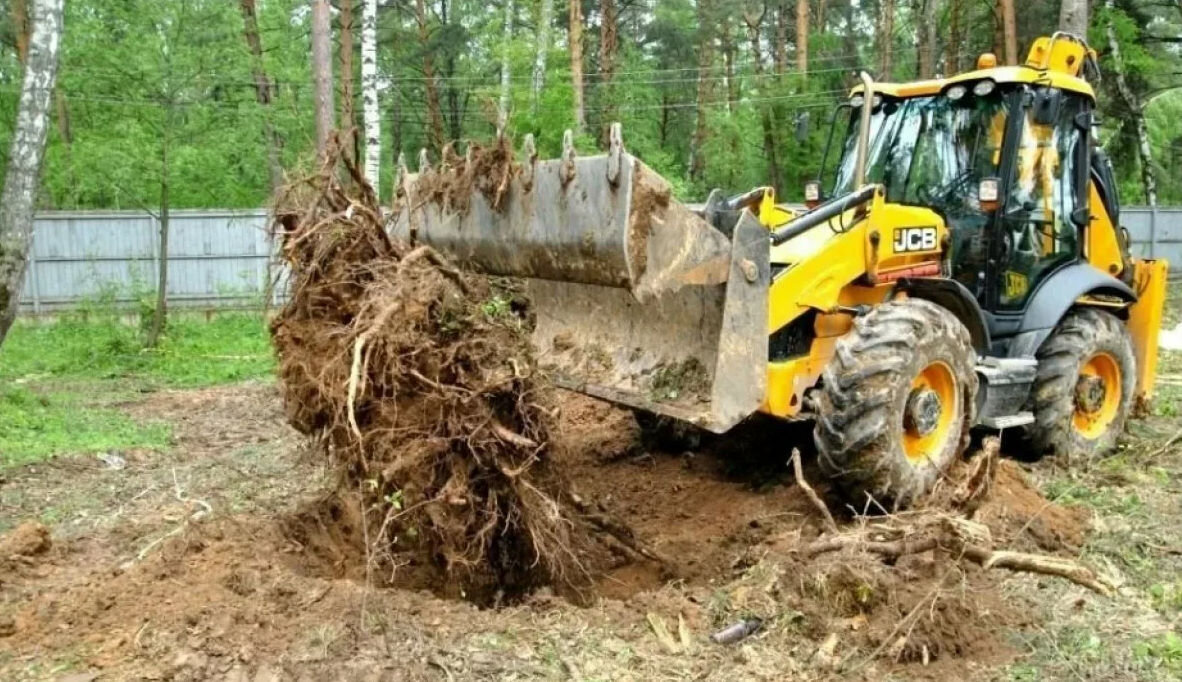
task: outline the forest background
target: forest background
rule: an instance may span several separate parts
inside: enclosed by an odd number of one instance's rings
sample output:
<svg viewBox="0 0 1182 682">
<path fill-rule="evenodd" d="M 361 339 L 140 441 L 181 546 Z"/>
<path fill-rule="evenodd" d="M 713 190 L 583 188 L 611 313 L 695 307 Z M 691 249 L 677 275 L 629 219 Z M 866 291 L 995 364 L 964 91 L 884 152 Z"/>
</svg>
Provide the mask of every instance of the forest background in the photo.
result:
<svg viewBox="0 0 1182 682">
<path fill-rule="evenodd" d="M 516 141 L 533 132 L 542 158 L 558 155 L 564 129 L 574 129 L 580 154 L 604 148 L 607 124 L 622 121 L 625 147 L 669 178 L 682 198 L 701 199 L 714 186 L 735 192 L 770 183 L 788 200 L 799 200 L 803 184 L 817 174 L 835 106 L 846 97 L 860 68 L 883 80 L 906 80 L 972 69 L 980 52 L 995 52 L 1001 62 L 1023 62 L 1031 40 L 1060 28 L 1061 3 L 983 0 L 419 0 L 69 0 L 45 166 L 37 204 L 40 209 L 138 209 L 264 206 L 283 173 L 313 158 L 316 150 L 315 95 L 311 38 L 315 4 L 330 4 L 331 114 L 340 129 L 362 129 L 362 19 L 366 10 L 376 13 L 376 104 L 382 135 L 370 146 L 359 131 L 352 146 L 360 158 L 368 145 L 378 152 L 381 197 L 388 197 L 400 152 L 415 165 L 421 147 L 436 159 L 446 143 L 491 140 L 500 126 Z M 1155 181 L 1158 203 L 1182 204 L 1182 28 L 1182 0 L 1064 0 L 1089 16 L 1089 42 L 1101 53 L 1099 95 L 1104 145 L 1115 162 L 1124 203 L 1147 204 L 1146 182 Z M 29 0 L 7 0 L 0 31 L 0 151 L 9 149 L 27 47 Z"/>
</svg>

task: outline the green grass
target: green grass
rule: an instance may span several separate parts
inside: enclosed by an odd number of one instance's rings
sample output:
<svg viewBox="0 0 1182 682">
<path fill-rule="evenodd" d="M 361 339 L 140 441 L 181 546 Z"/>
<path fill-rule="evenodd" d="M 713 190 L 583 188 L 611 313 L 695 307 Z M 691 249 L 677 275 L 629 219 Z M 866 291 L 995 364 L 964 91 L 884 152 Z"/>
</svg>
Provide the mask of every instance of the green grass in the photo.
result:
<svg viewBox="0 0 1182 682">
<path fill-rule="evenodd" d="M 88 405 L 86 396 L 65 392 L 39 394 L 23 386 L 11 386 L 0 390 L 0 468 L 36 461 L 58 453 L 88 453 L 137 448 L 162 450 L 168 443 L 171 429 L 165 424 L 138 424 L 126 415 L 115 410 Z"/>
<path fill-rule="evenodd" d="M 144 349 L 141 330 L 112 313 L 71 314 L 53 322 L 19 320 L 0 349 L 0 468 L 36 461 L 50 456 L 137 448 L 160 450 L 167 446 L 171 428 L 162 424 L 140 424 L 111 406 L 113 395 L 165 388 L 194 388 L 268 377 L 274 373 L 274 360 L 264 319 L 260 314 L 234 313 L 220 314 L 209 320 L 194 315 L 174 315 L 158 348 Z"/>
<path fill-rule="evenodd" d="M 141 330 L 110 315 L 83 316 L 72 315 L 53 322 L 19 321 L 0 350 L 0 381 L 25 377 L 32 380 L 55 379 L 132 379 L 151 386 L 196 387 L 229 383 L 272 375 L 274 360 L 264 319 L 258 314 L 229 313 L 216 315 L 210 322 L 195 316 L 173 316 L 158 348 L 149 350 L 143 347 Z"/>
</svg>

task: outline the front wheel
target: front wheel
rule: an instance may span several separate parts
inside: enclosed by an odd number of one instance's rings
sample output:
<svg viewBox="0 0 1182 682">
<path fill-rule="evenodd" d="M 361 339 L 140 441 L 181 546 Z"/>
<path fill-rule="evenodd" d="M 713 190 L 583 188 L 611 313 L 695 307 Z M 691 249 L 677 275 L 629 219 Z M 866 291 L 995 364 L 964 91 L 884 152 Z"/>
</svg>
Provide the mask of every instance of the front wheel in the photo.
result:
<svg viewBox="0 0 1182 682">
<path fill-rule="evenodd" d="M 885 508 L 906 506 L 935 483 L 967 446 L 973 421 L 978 383 L 975 368 L 975 354 L 967 329 L 949 310 L 925 300 L 911 299 L 883 304 L 855 322 L 853 330 L 836 342 L 834 356 L 824 371 L 816 406 L 818 414 L 814 434 L 821 466 L 849 496 L 854 504 L 865 505 L 869 497 Z"/>
<path fill-rule="evenodd" d="M 1135 358 L 1128 330 L 1114 315 L 1092 308 L 1082 308 L 1068 314 L 1037 352 L 1038 372 L 1028 407 L 1035 415 L 1035 423 L 1027 430 L 1034 455 L 1054 454 L 1074 458 L 1105 454 L 1115 447 L 1117 439 L 1122 432 L 1133 402 L 1136 370 Z"/>
</svg>

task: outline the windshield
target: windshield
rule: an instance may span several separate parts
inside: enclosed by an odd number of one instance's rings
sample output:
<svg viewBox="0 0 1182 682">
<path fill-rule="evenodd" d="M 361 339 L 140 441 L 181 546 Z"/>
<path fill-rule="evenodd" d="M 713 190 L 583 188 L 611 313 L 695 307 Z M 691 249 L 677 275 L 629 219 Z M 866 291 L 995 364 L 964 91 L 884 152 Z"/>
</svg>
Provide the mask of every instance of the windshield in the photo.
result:
<svg viewBox="0 0 1182 682">
<path fill-rule="evenodd" d="M 886 99 L 872 115 L 865 181 L 885 185 L 887 202 L 931 206 L 946 209 L 978 209 L 976 192 L 979 179 L 996 175 L 1005 124 L 1005 105 L 1001 93 L 995 92 L 986 96 L 967 95 L 956 103 L 942 95 L 904 99 Z M 832 196 L 839 196 L 854 190 L 860 108 L 852 110 Z"/>
</svg>

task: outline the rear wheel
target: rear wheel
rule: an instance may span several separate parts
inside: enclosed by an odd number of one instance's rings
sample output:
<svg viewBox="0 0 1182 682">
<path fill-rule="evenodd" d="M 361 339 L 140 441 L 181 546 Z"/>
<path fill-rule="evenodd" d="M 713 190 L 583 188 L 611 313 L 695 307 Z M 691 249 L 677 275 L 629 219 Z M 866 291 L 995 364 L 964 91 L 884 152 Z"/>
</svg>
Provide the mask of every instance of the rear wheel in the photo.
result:
<svg viewBox="0 0 1182 682">
<path fill-rule="evenodd" d="M 1132 404 L 1135 387 L 1135 359 L 1128 330 L 1114 315 L 1092 308 L 1084 308 L 1069 313 L 1037 352 L 1038 372 L 1028 408 L 1035 414 L 1035 423 L 1029 430 L 1029 439 L 1035 455 L 1055 454 L 1076 457 L 1103 454 L 1112 449 L 1124 427 Z"/>
<path fill-rule="evenodd" d="M 975 354 L 967 329 L 950 311 L 920 298 L 883 304 L 855 322 L 854 328 L 836 343 L 834 357 L 826 368 L 816 404 L 818 414 L 814 434 L 821 466 L 858 506 L 870 497 L 888 509 L 905 506 L 927 490 L 966 448 L 974 415 L 977 380 L 974 367 Z"/>
</svg>

